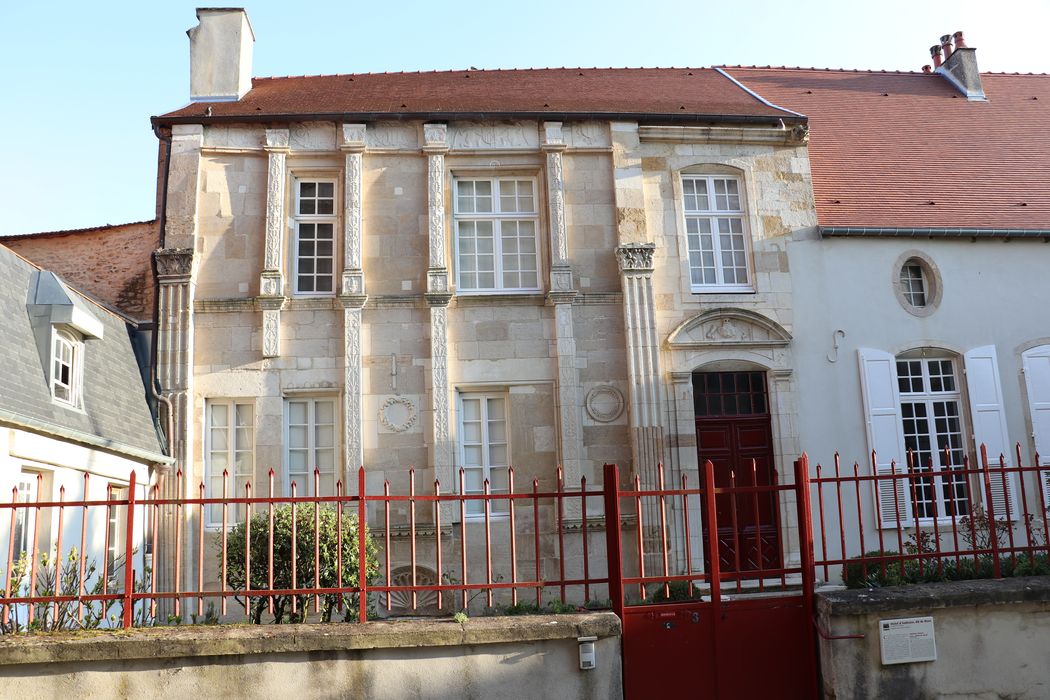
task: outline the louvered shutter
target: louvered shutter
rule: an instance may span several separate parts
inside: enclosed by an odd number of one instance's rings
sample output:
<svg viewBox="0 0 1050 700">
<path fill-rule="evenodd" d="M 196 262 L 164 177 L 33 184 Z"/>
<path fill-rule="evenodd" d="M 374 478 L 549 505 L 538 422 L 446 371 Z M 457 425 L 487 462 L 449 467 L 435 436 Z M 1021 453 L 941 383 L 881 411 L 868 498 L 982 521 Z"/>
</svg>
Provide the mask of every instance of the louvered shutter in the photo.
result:
<svg viewBox="0 0 1050 700">
<path fill-rule="evenodd" d="M 975 441 L 978 448 L 978 460 L 980 445 L 985 445 L 988 456 L 993 507 L 996 519 L 1006 519 L 1007 505 L 1009 501 L 1011 519 L 1017 519 L 1019 515 L 1015 493 L 1015 474 L 1007 474 L 1004 485 L 1004 473 L 999 470 L 1000 455 L 1005 455 L 1005 463 L 1009 466 L 1010 445 L 1007 429 L 995 346 L 991 345 L 972 349 L 964 354 L 967 383 Z"/>
<path fill-rule="evenodd" d="M 896 462 L 895 470 L 897 474 L 907 473 L 907 463 L 902 424 L 895 356 L 878 349 L 860 348 L 858 352 L 869 450 L 876 453 L 876 473 L 880 475 L 891 475 L 891 463 Z M 878 481 L 874 490 L 875 506 L 880 529 L 896 528 L 899 521 L 905 527 L 911 523 L 910 495 L 906 479 L 888 479 Z"/>
<path fill-rule="evenodd" d="M 1044 345 L 1025 351 L 1022 355 L 1022 360 L 1028 397 L 1030 415 L 1036 451 L 1040 456 L 1039 466 L 1050 466 L 1050 345 Z M 1043 490 L 1043 502 L 1050 507 L 1050 470 L 1040 472 L 1040 483 Z"/>
</svg>

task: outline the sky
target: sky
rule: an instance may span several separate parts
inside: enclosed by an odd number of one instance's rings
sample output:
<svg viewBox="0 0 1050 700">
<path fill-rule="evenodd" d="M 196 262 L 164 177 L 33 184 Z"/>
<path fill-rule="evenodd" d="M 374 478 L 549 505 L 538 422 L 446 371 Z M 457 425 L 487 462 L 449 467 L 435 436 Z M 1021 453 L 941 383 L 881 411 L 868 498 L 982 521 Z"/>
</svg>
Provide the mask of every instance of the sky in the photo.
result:
<svg viewBox="0 0 1050 700">
<path fill-rule="evenodd" d="M 1050 48 L 1043 47 L 1042 29 L 1050 25 L 1050 1 L 860 2 L 653 0 L 486 2 L 328 2 L 249 2 L 245 5 L 256 36 L 253 74 L 257 76 L 480 68 L 765 65 L 914 70 L 929 62 L 928 48 L 943 34 L 963 30 L 982 71 L 1050 72 Z M 194 8 L 205 3 L 171 0 L 122 2 L 54 0 L 46 3 L 8 2 L 0 11 L 0 135 L 0 235 L 71 229 L 151 219 L 155 212 L 157 142 L 148 118 L 186 105 L 189 91 L 189 44 L 185 31 L 196 25 Z"/>
</svg>

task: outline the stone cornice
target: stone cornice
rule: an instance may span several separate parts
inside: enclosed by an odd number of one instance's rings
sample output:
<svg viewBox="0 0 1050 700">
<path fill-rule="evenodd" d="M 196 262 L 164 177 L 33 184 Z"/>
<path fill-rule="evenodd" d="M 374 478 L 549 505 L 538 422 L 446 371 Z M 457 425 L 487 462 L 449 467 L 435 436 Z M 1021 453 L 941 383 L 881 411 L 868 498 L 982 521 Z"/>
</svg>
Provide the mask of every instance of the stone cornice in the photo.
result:
<svg viewBox="0 0 1050 700">
<path fill-rule="evenodd" d="M 706 143 L 757 144 L 795 146 L 806 145 L 808 141 L 808 127 L 802 124 L 791 126 L 765 127 L 759 126 L 751 127 L 745 126 L 735 127 L 693 126 L 638 126 L 639 138 L 641 142 Z"/>
</svg>

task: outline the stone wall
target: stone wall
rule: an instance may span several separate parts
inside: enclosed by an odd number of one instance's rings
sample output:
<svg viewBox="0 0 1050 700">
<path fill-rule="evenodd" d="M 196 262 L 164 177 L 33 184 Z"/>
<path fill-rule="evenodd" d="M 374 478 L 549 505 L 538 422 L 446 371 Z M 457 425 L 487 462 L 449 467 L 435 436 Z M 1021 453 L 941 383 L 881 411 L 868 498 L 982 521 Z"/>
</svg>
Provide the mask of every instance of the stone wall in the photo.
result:
<svg viewBox="0 0 1050 700">
<path fill-rule="evenodd" d="M 452 621 L 226 627 L 196 626 L 134 630 L 125 634 L 61 634 L 0 639 L 0 672 L 4 677 L 4 694 L 13 697 L 139 698 L 205 696 L 231 698 L 360 698 L 369 700 L 415 698 L 556 698 L 587 700 L 622 698 L 620 623 L 613 613 L 551 617 L 481 618 L 460 624 Z M 578 637 L 597 637 L 595 669 L 579 670 Z"/>
<path fill-rule="evenodd" d="M 863 638 L 821 639 L 820 649 L 824 697 L 845 700 L 896 698 L 999 698 L 1034 699 L 1050 697 L 1050 624 L 1050 577 L 1023 578 L 937 583 L 869 590 L 845 590 L 817 593 L 819 624 L 826 636 L 863 635 Z M 881 664 L 879 620 L 933 616 L 937 657 L 935 661 L 886 665 Z"/>
<path fill-rule="evenodd" d="M 78 230 L 2 237 L 0 243 L 45 269 L 53 271 L 74 286 L 136 320 L 147 321 L 152 320 L 154 301 L 154 284 L 150 256 L 159 244 L 159 229 L 156 220 Z"/>
</svg>

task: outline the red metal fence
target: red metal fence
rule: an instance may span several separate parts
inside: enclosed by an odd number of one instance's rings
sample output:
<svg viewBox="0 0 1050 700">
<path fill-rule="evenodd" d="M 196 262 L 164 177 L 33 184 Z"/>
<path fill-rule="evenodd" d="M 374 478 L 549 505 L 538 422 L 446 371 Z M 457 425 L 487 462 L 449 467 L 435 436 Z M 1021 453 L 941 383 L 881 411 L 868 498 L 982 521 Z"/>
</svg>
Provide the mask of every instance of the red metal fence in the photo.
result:
<svg viewBox="0 0 1050 700">
<path fill-rule="evenodd" d="M 714 466 L 707 461 L 695 486 L 681 473 L 668 488 L 662 466 L 651 489 L 635 477 L 629 488 L 620 488 L 618 468 L 607 464 L 601 488 L 582 480 L 570 490 L 559 468 L 552 487 L 541 488 L 539 479 L 519 490 L 511 468 L 507 491 L 494 493 L 486 480 L 482 493 L 467 493 L 463 471 L 453 494 L 436 481 L 421 494 L 413 470 L 399 495 L 385 482 L 382 494 L 366 494 L 364 469 L 359 470 L 352 494 L 340 482 L 331 496 L 280 495 L 269 472 L 265 495 L 254 495 L 251 482 L 234 496 L 224 475 L 221 496 L 207 496 L 204 484 L 196 485 L 197 497 L 166 498 L 131 481 L 125 497 L 110 489 L 104 499 L 44 498 L 40 488 L 28 503 L 16 487 L 9 503 L 0 503 L 0 543 L 4 542 L 3 525 L 9 522 L 0 601 L 0 631 L 145 624 L 205 615 L 206 604 L 217 604 L 216 617 L 275 615 L 299 620 L 308 614 L 366 621 L 370 614 L 448 613 L 484 605 L 536 610 L 553 600 L 563 609 L 577 605 L 608 606 L 622 615 L 625 605 L 680 598 L 718 600 L 727 584 L 734 590 L 777 588 L 801 594 L 810 610 L 815 578 L 854 585 L 889 585 L 905 581 L 1050 572 L 1050 542 L 1045 484 L 1050 467 L 1022 466 L 1019 446 L 1016 466 L 990 463 L 983 451 L 980 467 L 919 465 L 911 458 L 906 470 L 893 465 L 885 474 L 856 464 L 844 471 L 836 455 L 832 473 L 817 464 L 812 476 L 806 456 L 796 462 L 788 483 L 760 484 L 753 471 L 728 475 L 728 485 L 716 486 Z M 779 564 L 767 567 L 757 499 L 774 503 Z M 45 544 L 15 542 L 27 532 L 39 539 L 43 522 L 53 534 Z M 175 494 L 187 486 L 176 473 Z M 717 522 L 721 511 L 732 522 Z"/>
<path fill-rule="evenodd" d="M 1003 454 L 990 460 L 984 445 L 980 446 L 980 464 L 974 467 L 967 456 L 955 463 L 947 450 L 922 462 L 911 452 L 905 465 L 892 464 L 880 473 L 876 454 L 871 453 L 869 465 L 854 464 L 844 469 L 837 454 L 830 470 L 818 464 L 811 481 L 816 512 L 816 571 L 818 578 L 855 587 L 891 585 L 899 583 L 972 578 L 999 578 L 1005 575 L 1050 574 L 1050 514 L 1047 493 L 1050 488 L 1050 466 L 1024 466 L 1020 444 L 1015 446 L 1012 466 Z"/>
</svg>

